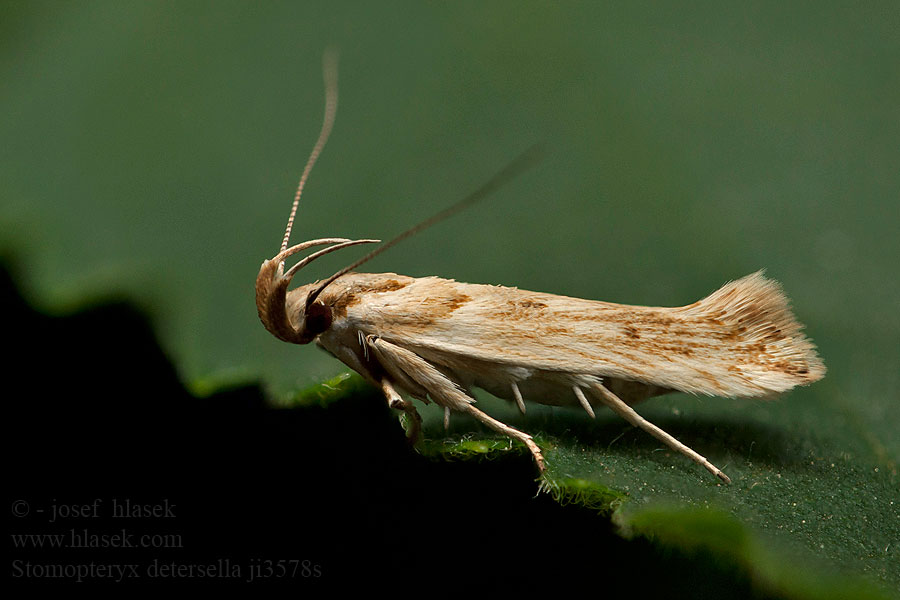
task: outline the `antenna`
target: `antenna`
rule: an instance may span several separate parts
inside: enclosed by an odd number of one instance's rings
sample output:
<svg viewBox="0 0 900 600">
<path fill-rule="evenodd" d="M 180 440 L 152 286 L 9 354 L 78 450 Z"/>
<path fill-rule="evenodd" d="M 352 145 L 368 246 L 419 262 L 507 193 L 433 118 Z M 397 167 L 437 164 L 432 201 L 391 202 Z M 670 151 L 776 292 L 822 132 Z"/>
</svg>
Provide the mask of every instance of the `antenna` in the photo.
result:
<svg viewBox="0 0 900 600">
<path fill-rule="evenodd" d="M 308 159 L 300 179 L 292 205 L 281 248 L 282 252 L 287 249 L 292 228 L 304 186 L 312 168 L 326 144 L 334 123 L 338 99 L 338 51 L 334 48 L 328 48 L 323 57 L 323 75 L 325 86 L 325 111 L 321 131 L 312 151 Z"/>
<path fill-rule="evenodd" d="M 306 302 L 307 306 L 311 305 L 323 289 L 338 278 L 355 269 L 405 239 L 435 224 L 448 218 L 479 201 L 483 199 L 535 164 L 542 157 L 542 148 L 541 144 L 535 144 L 523 152 L 483 185 L 470 194 L 454 204 L 422 222 L 408 229 L 325 280 L 309 293 Z"/>
</svg>

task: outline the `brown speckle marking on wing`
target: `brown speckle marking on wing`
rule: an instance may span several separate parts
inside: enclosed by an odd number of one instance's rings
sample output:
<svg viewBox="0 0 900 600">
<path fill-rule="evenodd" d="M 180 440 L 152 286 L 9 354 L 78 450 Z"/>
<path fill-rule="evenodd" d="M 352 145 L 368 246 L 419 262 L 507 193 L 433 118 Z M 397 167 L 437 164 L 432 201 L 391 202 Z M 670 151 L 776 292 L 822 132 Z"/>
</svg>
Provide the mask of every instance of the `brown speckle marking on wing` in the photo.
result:
<svg viewBox="0 0 900 600">
<path fill-rule="evenodd" d="M 506 320 L 527 321 L 533 321 L 541 319 L 543 312 L 548 306 L 545 302 L 530 298 L 522 298 L 514 297 L 497 307 L 495 314 L 498 318 Z"/>
<path fill-rule="evenodd" d="M 518 302 L 518 304 L 521 308 L 530 309 L 528 308 L 538 309 L 542 309 L 547 307 L 546 303 L 534 300 L 525 299 Z"/>
<path fill-rule="evenodd" d="M 418 308 L 418 312 L 416 325 L 422 327 L 426 327 L 438 322 L 463 306 L 473 299 L 467 294 L 454 291 L 450 291 L 445 295 L 435 295 L 424 298 Z"/>
<path fill-rule="evenodd" d="M 624 323 L 623 327 L 623 331 L 624 335 L 631 339 L 636 340 L 640 339 L 641 335 L 639 329 L 630 321 Z"/>
<path fill-rule="evenodd" d="M 424 299 L 423 304 L 430 306 L 440 307 L 448 313 L 451 313 L 470 301 L 472 298 L 466 294 L 456 292 L 443 297 L 433 296 Z"/>
<path fill-rule="evenodd" d="M 544 322 L 539 322 L 535 324 L 537 330 L 540 335 L 551 336 L 564 336 L 572 334 L 571 328 L 547 324 Z"/>
</svg>

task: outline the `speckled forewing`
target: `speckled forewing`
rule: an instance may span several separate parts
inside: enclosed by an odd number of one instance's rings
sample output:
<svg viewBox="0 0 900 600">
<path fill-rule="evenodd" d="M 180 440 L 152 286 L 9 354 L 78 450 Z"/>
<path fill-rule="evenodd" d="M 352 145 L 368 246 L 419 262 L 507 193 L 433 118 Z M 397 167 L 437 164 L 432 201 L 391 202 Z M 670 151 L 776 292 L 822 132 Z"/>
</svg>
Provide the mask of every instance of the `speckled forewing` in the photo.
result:
<svg viewBox="0 0 900 600">
<path fill-rule="evenodd" d="M 494 367 L 507 373 L 517 368 L 533 371 L 620 378 L 688 392 L 728 396 L 761 396 L 818 380 L 825 371 L 811 344 L 802 334 L 777 283 L 757 273 L 728 284 L 705 299 L 685 307 L 669 308 L 629 306 L 553 295 L 498 286 L 468 284 L 433 277 L 413 278 L 392 274 L 349 274 L 341 284 L 326 291 L 328 301 L 343 326 L 381 337 L 437 363 L 452 366 L 470 364 L 477 369 Z"/>
</svg>

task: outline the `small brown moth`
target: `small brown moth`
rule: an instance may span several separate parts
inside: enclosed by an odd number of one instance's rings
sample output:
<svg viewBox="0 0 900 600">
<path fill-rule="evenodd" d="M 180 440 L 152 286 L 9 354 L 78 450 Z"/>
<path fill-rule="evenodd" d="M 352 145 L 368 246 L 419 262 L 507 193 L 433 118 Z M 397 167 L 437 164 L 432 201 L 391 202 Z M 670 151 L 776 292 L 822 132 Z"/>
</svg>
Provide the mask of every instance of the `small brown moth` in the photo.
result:
<svg viewBox="0 0 900 600">
<path fill-rule="evenodd" d="M 513 402 L 525 413 L 525 399 L 552 406 L 580 406 L 593 418 L 595 406 L 604 406 L 703 466 L 726 483 L 731 479 L 705 458 L 641 416 L 631 406 L 641 400 L 674 391 L 732 397 L 767 397 L 821 379 L 826 369 L 792 313 L 779 285 L 758 272 L 727 284 L 702 300 L 683 307 L 642 307 L 580 299 L 499 286 L 462 283 L 436 277 L 415 278 L 391 273 L 357 273 L 352 270 L 396 243 L 487 195 L 527 165 L 531 155 L 526 153 L 479 190 L 452 207 L 408 231 L 326 279 L 288 291 L 293 275 L 316 258 L 339 249 L 380 240 L 334 238 L 314 239 L 288 248 L 290 233 L 304 184 L 331 130 L 337 103 L 336 57 L 328 53 L 325 60 L 326 110 L 321 132 L 300 179 L 280 252 L 261 266 L 256 282 L 256 302 L 261 323 L 279 339 L 301 345 L 314 341 L 383 391 L 389 406 L 407 413 L 410 439 L 418 438 L 421 420 L 415 407 L 404 395 L 445 408 L 445 423 L 451 410 L 467 413 L 488 427 L 528 446 L 541 472 L 545 467 L 542 452 L 530 435 L 502 423 L 476 408 L 470 389 L 476 387 Z M 285 272 L 284 260 L 299 252 L 323 244 L 329 247 L 312 253 Z"/>
</svg>

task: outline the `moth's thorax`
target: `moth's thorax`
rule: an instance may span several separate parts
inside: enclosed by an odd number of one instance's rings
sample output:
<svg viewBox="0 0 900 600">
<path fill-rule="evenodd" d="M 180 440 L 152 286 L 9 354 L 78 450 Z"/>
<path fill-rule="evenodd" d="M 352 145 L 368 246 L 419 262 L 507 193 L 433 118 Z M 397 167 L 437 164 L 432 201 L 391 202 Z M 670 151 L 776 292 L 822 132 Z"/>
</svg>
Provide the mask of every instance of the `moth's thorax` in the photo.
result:
<svg viewBox="0 0 900 600">
<path fill-rule="evenodd" d="M 378 295 L 398 291 L 415 282 L 416 278 L 390 273 L 355 273 L 351 272 L 337 279 L 326 287 L 321 293 L 318 298 L 321 302 L 333 309 L 336 317 L 345 316 L 348 308 L 373 299 Z M 298 289 L 297 291 L 317 286 L 315 283 Z"/>
<path fill-rule="evenodd" d="M 401 290 L 413 282 L 415 278 L 389 273 L 376 274 L 351 272 L 338 278 L 322 290 L 311 307 L 318 305 L 321 311 L 327 312 L 328 326 L 314 336 L 316 343 L 374 384 L 378 385 L 382 371 L 364 344 L 365 335 L 376 333 L 353 317 L 366 310 L 367 306 L 385 295 Z M 308 293 L 319 285 L 315 283 L 297 289 L 297 303 L 292 311 L 296 318 L 306 318 L 306 330 L 309 331 L 310 315 L 303 314 Z"/>
</svg>

